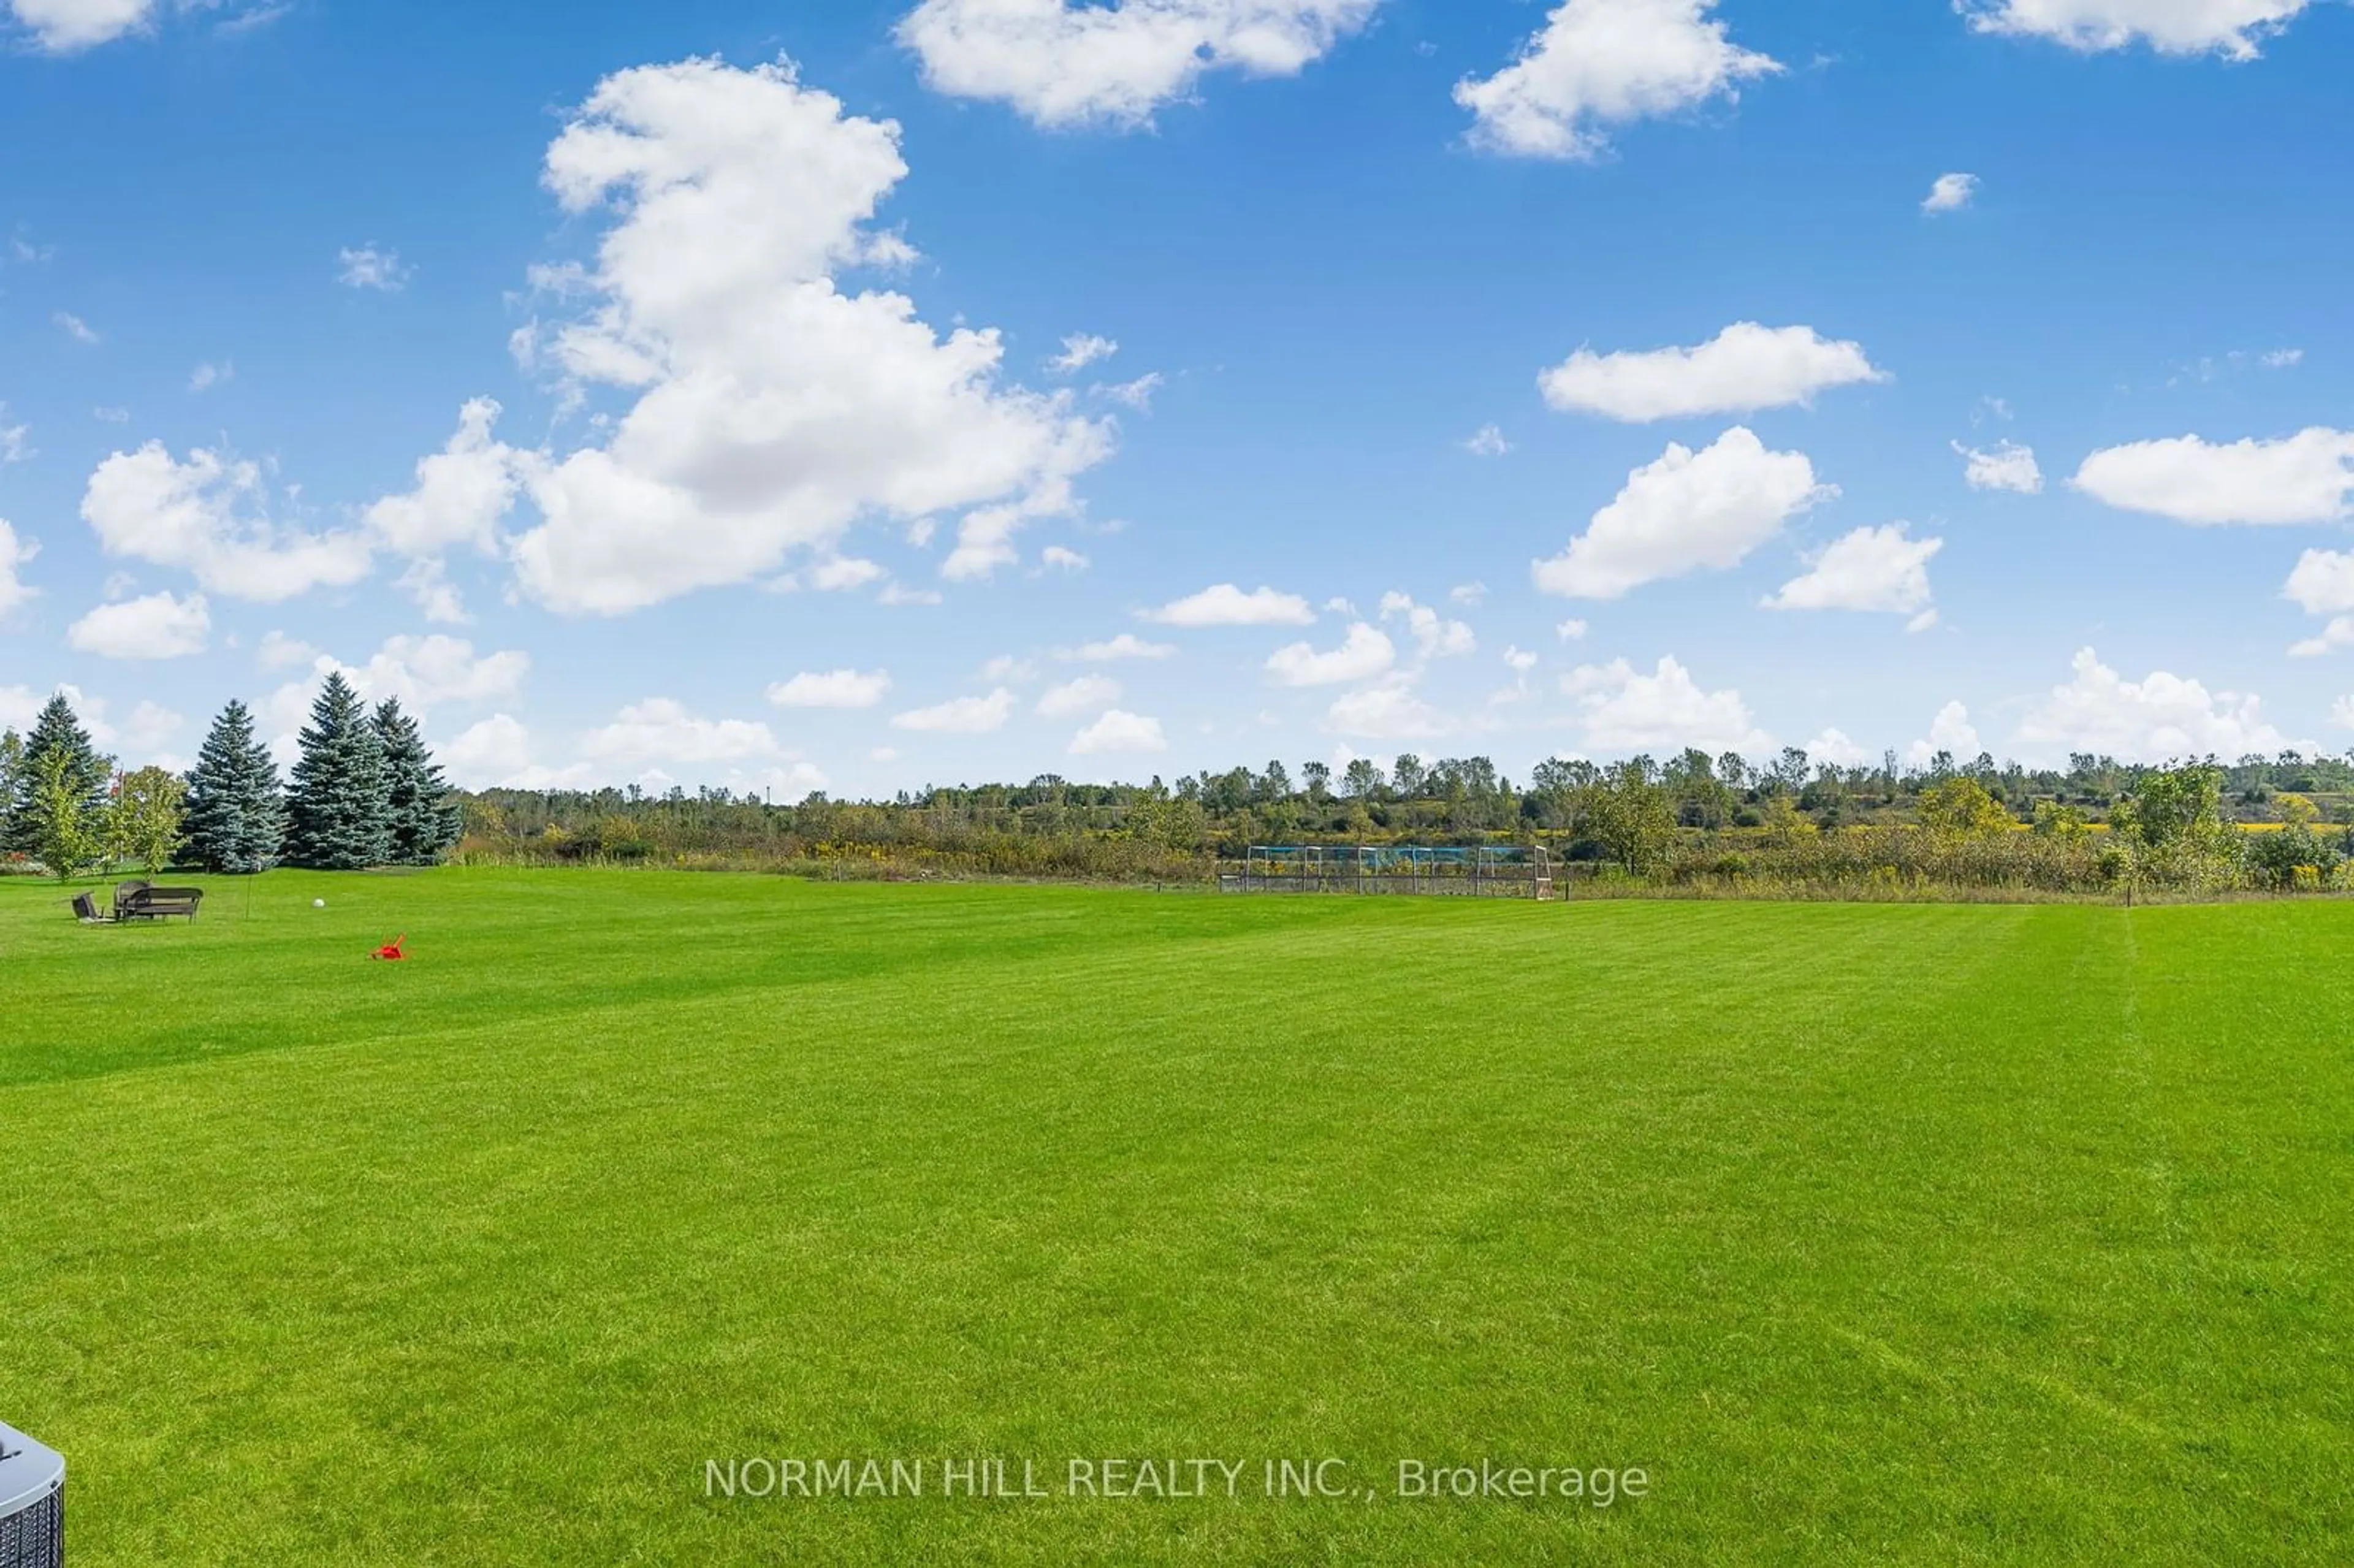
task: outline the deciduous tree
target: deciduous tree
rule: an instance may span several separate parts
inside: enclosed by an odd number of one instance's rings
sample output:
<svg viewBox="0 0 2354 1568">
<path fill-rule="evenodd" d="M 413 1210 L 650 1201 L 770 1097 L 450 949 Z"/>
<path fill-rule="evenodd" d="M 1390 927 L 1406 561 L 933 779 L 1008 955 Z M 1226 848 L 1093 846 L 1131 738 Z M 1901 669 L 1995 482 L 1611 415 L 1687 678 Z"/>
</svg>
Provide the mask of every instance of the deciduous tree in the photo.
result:
<svg viewBox="0 0 2354 1568">
<path fill-rule="evenodd" d="M 1666 789 L 1649 780 L 1647 768 L 1638 760 L 1619 765 L 1582 793 L 1582 826 L 1609 855 L 1637 875 L 1648 874 L 1669 861 L 1679 841 L 1675 806 Z"/>
<path fill-rule="evenodd" d="M 2144 775 L 2112 808 L 2113 832 L 2151 851 L 2184 848 L 2208 853 L 2219 847 L 2228 833 L 2221 805 L 2222 772 L 2211 764 L 2191 764 L 2155 770 Z"/>
<path fill-rule="evenodd" d="M 173 859 L 183 841 L 184 807 L 188 787 L 181 778 L 162 768 L 150 766 L 118 778 L 107 815 L 107 833 L 111 857 L 141 863 L 151 876 L 160 874 Z"/>
<path fill-rule="evenodd" d="M 54 747 L 31 763 L 23 818 L 29 852 L 61 883 L 97 861 L 103 850 L 100 808 L 94 810 L 69 750 Z"/>
<path fill-rule="evenodd" d="M 2009 832 L 2015 824 L 2009 811 L 1974 778 L 1957 774 L 1939 779 L 1921 793 L 1918 809 L 1923 825 L 1935 837 L 1949 841 L 1962 841 L 1996 836 Z"/>
</svg>

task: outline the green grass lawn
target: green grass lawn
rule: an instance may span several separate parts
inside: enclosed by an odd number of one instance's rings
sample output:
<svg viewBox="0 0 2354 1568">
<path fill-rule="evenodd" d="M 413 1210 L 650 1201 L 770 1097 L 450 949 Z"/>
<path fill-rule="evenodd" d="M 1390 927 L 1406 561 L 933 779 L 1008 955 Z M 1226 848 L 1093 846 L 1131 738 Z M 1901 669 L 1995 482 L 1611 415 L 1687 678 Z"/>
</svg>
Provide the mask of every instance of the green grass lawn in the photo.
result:
<svg viewBox="0 0 2354 1568">
<path fill-rule="evenodd" d="M 195 927 L 80 928 L 48 885 L 0 885 L 0 1414 L 69 1455 L 74 1563 L 2349 1563 L 2354 1539 L 2354 905 L 2155 908 L 1254 899 L 1017 887 L 826 885 L 729 874 L 440 872 L 218 882 Z M 921 1459 L 928 1495 L 887 1499 L 707 1498 L 705 1459 Z M 1648 1495 L 1615 1502 L 1392 1496 L 1399 1460 L 1645 1470 Z M 1074 1457 L 1243 1460 L 1236 1498 L 1117 1499 L 1063 1495 Z M 940 1499 L 940 1460 L 1029 1459 L 1045 1499 Z M 1348 1497 L 1267 1499 L 1263 1464 L 1341 1458 Z M 406 930 L 412 962 L 363 956 Z"/>
</svg>

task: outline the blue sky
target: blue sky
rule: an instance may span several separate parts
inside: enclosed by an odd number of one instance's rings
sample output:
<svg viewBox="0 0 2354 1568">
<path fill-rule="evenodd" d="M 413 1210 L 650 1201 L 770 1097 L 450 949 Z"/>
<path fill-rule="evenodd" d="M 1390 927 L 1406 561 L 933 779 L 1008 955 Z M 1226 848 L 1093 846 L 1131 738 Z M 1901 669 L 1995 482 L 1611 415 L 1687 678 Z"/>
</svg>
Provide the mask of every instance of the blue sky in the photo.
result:
<svg viewBox="0 0 2354 1568">
<path fill-rule="evenodd" d="M 1043 0 L 773 5 L 585 2 L 563 9 L 173 0 L 1 0 L 0 134 L 13 150 L 0 216 L 0 722 L 69 685 L 125 760 L 186 761 L 221 701 L 241 695 L 284 736 L 328 667 L 408 700 L 464 782 L 701 782 L 855 794 L 983 778 L 1167 776 L 1240 761 L 1486 753 L 1517 777 L 1543 756 L 1803 746 L 1844 759 L 1939 747 L 2029 758 L 2346 747 L 2354 690 L 2354 333 L 2342 259 L 2354 249 L 2354 9 L 2329 0 L 1173 0 L 1080 10 Z"/>
</svg>

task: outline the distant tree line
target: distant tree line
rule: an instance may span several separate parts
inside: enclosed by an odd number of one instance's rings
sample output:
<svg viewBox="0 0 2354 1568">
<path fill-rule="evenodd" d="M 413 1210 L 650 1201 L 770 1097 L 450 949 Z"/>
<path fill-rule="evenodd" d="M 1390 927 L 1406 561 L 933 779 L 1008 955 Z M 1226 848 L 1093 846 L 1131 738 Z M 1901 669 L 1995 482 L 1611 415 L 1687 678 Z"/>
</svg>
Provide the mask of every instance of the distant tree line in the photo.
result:
<svg viewBox="0 0 2354 1568">
<path fill-rule="evenodd" d="M 1587 885 L 1720 891 L 1898 894 L 1962 888 L 2046 893 L 2354 887 L 2354 759 L 2296 753 L 2149 767 L 2084 753 L 2056 769 L 1936 754 L 1913 765 L 1826 763 L 1791 747 L 1765 761 L 1695 749 L 1606 764 L 1551 758 L 1517 783 L 1484 757 L 1265 764 L 1137 784 L 1086 784 L 1045 774 L 1025 783 L 934 787 L 881 800 L 836 801 L 819 792 L 788 804 L 717 789 L 451 791 L 397 701 L 369 710 L 340 673 L 319 694 L 285 787 L 242 704 L 223 710 L 186 779 L 152 768 L 117 775 L 59 697 L 24 737 L 0 736 L 0 791 L 7 851 L 61 875 L 95 864 L 182 863 L 232 874 L 287 864 L 335 869 L 441 861 L 752 867 L 824 876 L 984 875 L 1201 881 L 1256 843 L 1543 843 Z"/>
<path fill-rule="evenodd" d="M 2354 820 L 2354 761 L 2295 754 L 2151 767 L 2086 754 L 2054 770 L 1939 755 L 1905 768 L 1890 752 L 1874 767 L 1819 763 L 1794 747 L 1764 763 L 1690 749 L 1663 763 L 1647 756 L 1611 765 L 1549 758 L 1518 785 L 1484 757 L 1289 766 L 1280 762 L 1140 784 L 1085 785 L 1047 774 L 1023 784 L 936 787 L 878 801 L 836 801 L 818 793 L 787 805 L 719 789 L 489 790 L 465 797 L 469 831 L 459 854 L 477 861 L 753 866 L 821 875 L 980 874 L 1201 880 L 1255 843 L 1543 843 L 1593 884 L 1698 890 L 1894 893 L 1960 887 L 2043 893 L 2339 887 L 2349 875 L 2346 824 Z"/>
<path fill-rule="evenodd" d="M 254 874 L 281 863 L 333 870 L 436 863 L 461 840 L 464 811 L 424 744 L 415 721 L 391 698 L 370 711 L 340 672 L 331 676 L 313 707 L 288 789 L 242 702 L 230 702 L 213 723 L 193 769 L 184 776 L 154 766 L 124 773 L 99 751 L 64 695 L 51 698 L 26 736 L 0 733 L 0 850 L 15 863 L 39 867 L 62 880 L 92 870 L 137 863 L 154 874 L 175 863 L 223 874 Z"/>
</svg>

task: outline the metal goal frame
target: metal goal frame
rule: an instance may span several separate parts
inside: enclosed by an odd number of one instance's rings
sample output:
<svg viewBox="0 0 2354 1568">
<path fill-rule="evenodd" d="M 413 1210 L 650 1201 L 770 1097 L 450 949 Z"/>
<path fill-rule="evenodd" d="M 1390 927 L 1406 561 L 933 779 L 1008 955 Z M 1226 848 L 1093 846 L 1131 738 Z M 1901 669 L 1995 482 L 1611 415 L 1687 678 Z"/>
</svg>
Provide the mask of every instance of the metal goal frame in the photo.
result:
<svg viewBox="0 0 2354 1568">
<path fill-rule="evenodd" d="M 1324 893 L 1523 898 L 1548 902 L 1556 896 L 1552 858 L 1545 845 L 1424 846 L 1302 844 L 1249 846 L 1238 869 L 1220 874 L 1221 892 L 1298 894 Z"/>
</svg>

